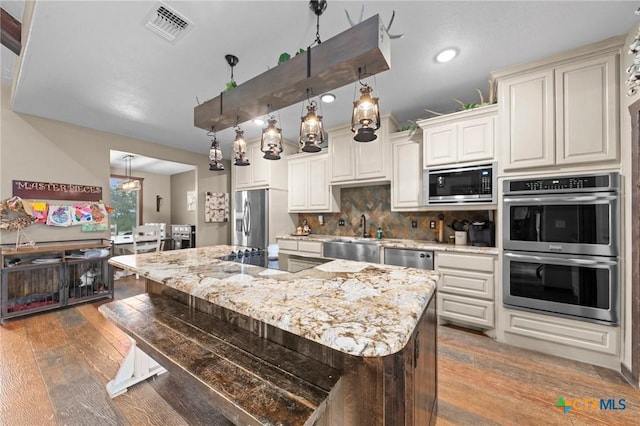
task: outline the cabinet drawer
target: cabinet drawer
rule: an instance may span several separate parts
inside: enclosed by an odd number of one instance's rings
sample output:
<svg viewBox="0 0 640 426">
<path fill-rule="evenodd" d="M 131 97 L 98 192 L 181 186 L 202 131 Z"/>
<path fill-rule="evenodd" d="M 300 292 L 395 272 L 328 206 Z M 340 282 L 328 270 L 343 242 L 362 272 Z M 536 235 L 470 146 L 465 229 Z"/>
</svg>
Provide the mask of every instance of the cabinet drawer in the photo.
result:
<svg viewBox="0 0 640 426">
<path fill-rule="evenodd" d="M 284 251 L 293 251 L 297 252 L 298 250 L 298 241 L 294 240 L 284 240 L 280 239 L 276 241 L 278 242 L 279 250 Z"/>
<path fill-rule="evenodd" d="M 474 272 L 483 272 L 494 273 L 494 264 L 495 258 L 492 256 L 488 256 L 472 254 L 465 254 L 442 252 L 437 252 L 435 258 L 435 269 L 439 270 L 441 268 L 450 268 L 460 270 L 462 269 Z"/>
<path fill-rule="evenodd" d="M 322 256 L 322 243 L 317 241 L 298 241 L 298 251 L 300 255 L 310 254 L 316 256 Z"/>
<path fill-rule="evenodd" d="M 571 348 L 584 349 L 595 352 L 613 355 L 617 355 L 620 342 L 619 327 L 614 327 L 564 318 L 519 311 L 505 310 L 503 315 L 505 333 L 534 339 L 539 348 L 549 342 L 565 345 L 566 356 L 571 356 Z"/>
<path fill-rule="evenodd" d="M 441 274 L 441 278 L 438 285 L 438 290 L 450 293 L 453 293 L 492 300 L 494 299 L 494 274 L 444 268 L 437 269 Z"/>
<path fill-rule="evenodd" d="M 437 300 L 439 317 L 454 322 L 458 322 L 488 328 L 494 328 L 494 302 L 480 300 L 459 296 L 441 293 L 438 293 Z"/>
</svg>

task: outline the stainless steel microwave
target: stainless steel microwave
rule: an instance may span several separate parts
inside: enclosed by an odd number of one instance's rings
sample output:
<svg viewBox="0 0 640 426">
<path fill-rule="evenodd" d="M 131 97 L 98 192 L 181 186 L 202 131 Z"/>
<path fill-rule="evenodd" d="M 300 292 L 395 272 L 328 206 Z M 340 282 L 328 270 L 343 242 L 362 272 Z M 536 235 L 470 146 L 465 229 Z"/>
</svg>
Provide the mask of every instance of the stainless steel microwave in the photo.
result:
<svg viewBox="0 0 640 426">
<path fill-rule="evenodd" d="M 423 181 L 423 199 L 425 205 L 462 204 L 492 204 L 497 202 L 497 180 L 495 163 L 463 167 L 424 170 Z"/>
</svg>

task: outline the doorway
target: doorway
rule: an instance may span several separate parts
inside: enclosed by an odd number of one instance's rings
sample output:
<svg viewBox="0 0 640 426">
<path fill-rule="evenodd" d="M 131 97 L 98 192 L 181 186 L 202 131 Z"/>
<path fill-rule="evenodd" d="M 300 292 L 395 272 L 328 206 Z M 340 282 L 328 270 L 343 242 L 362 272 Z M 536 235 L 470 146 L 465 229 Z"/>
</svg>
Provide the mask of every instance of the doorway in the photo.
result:
<svg viewBox="0 0 640 426">
<path fill-rule="evenodd" d="M 169 237 L 171 223 L 184 223 L 179 221 L 184 219 L 187 208 L 185 197 L 187 192 L 196 188 L 196 167 L 192 165 L 145 156 L 138 153 L 110 150 L 110 183 L 111 205 L 116 210 L 112 215 L 111 225 L 117 224 L 117 234 L 124 235 L 131 232 L 132 227 L 147 223 L 160 224 L 166 234 L 162 238 Z M 124 185 L 120 183 L 136 181 L 136 185 Z M 178 198 L 178 194 L 182 195 L 179 200 L 183 203 L 175 203 L 173 198 Z M 195 224 L 195 212 L 189 212 L 194 219 L 193 224 Z"/>
</svg>

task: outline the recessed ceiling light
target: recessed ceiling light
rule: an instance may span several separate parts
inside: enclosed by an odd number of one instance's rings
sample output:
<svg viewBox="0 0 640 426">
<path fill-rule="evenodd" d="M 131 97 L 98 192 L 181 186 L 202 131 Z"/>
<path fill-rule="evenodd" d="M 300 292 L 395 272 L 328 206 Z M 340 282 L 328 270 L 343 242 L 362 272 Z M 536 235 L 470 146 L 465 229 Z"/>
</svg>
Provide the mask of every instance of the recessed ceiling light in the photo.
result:
<svg viewBox="0 0 640 426">
<path fill-rule="evenodd" d="M 264 125 L 265 122 L 264 119 L 260 118 L 257 118 L 253 120 L 253 123 L 260 126 Z"/>
<path fill-rule="evenodd" d="M 435 58 L 437 62 L 441 63 L 445 63 L 450 61 L 456 57 L 458 53 L 456 49 L 450 48 L 448 48 L 444 50 L 437 54 L 436 58 Z"/>
<path fill-rule="evenodd" d="M 321 96 L 321 101 L 325 103 L 330 103 L 336 100 L 336 96 L 330 93 L 326 93 L 322 95 Z"/>
</svg>

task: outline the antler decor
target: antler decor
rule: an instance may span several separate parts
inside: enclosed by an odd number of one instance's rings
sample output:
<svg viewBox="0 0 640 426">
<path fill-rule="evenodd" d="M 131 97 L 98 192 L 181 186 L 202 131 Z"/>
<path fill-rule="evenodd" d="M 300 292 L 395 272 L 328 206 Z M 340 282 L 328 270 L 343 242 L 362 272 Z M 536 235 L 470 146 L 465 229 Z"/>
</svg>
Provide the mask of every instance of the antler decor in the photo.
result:
<svg viewBox="0 0 640 426">
<path fill-rule="evenodd" d="M 388 25 L 384 27 L 384 30 L 390 39 L 396 39 L 404 37 L 404 34 L 397 35 L 393 35 L 389 33 L 391 27 L 395 17 L 395 10 L 394 10 Z M 345 13 L 348 21 L 351 27 L 352 27 L 362 22 L 364 11 L 364 3 L 362 5 L 359 18 L 357 23 L 353 22 L 347 10 L 345 8 Z"/>
</svg>

